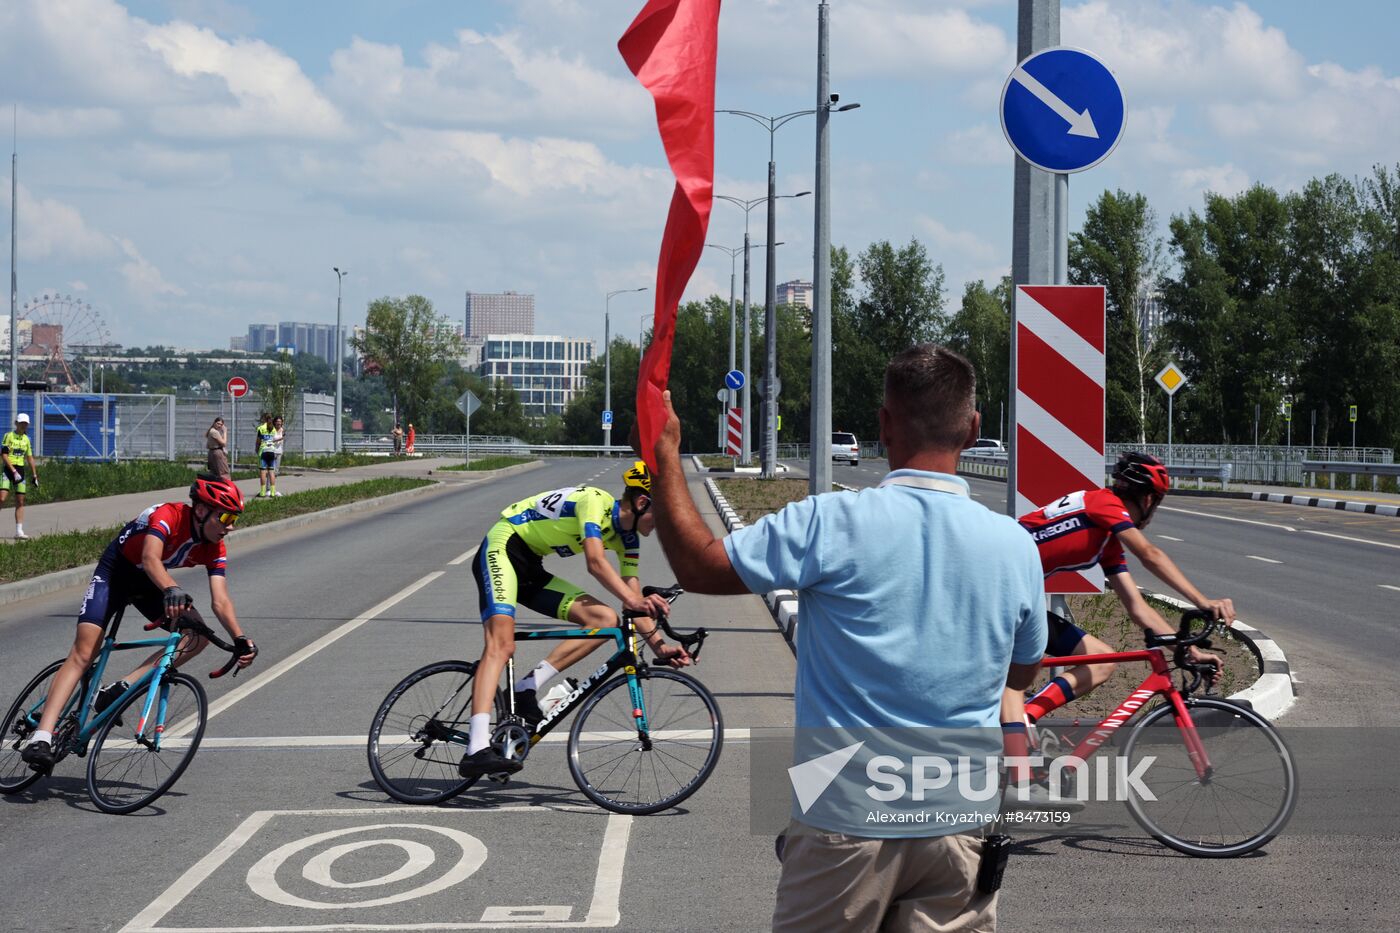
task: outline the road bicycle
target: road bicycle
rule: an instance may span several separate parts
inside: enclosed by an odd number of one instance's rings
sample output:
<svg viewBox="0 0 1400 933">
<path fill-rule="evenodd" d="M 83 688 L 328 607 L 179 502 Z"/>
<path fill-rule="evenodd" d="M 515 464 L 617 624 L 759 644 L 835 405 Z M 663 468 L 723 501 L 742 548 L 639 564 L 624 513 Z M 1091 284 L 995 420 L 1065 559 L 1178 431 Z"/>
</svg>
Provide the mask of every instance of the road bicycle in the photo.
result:
<svg viewBox="0 0 1400 933">
<path fill-rule="evenodd" d="M 208 676 L 218 679 L 237 665 L 237 649 L 220 638 L 202 620 L 185 614 L 167 636 L 121 643 L 115 640 L 121 618 L 118 614 L 105 638 L 98 656 L 69 699 L 59 719 L 52 744 L 57 761 L 72 753 L 87 758 L 86 790 L 94 805 L 105 812 L 125 815 L 147 806 L 167 792 L 185 771 L 200 745 L 207 718 L 207 697 L 201 684 L 194 678 L 173 668 L 185 635 L 202 637 L 232 656 L 227 664 Z M 54 661 L 33 678 L 9 707 L 0 728 L 0 794 L 16 794 L 47 775 L 32 770 L 19 751 L 37 727 L 53 678 L 64 662 Z M 111 653 L 142 648 L 163 648 L 158 662 L 99 714 L 92 707 Z M 164 624 L 156 621 L 145 626 L 148 632 Z"/>
<path fill-rule="evenodd" d="M 568 767 L 581 792 L 598 805 L 615 813 L 650 814 L 678 805 L 702 786 L 715 767 L 723 742 L 722 716 L 715 698 L 701 682 L 685 673 L 647 662 L 638 652 L 634 619 L 644 617 L 624 612 L 617 627 L 516 632 L 516 642 L 612 637 L 617 651 L 532 727 L 514 709 L 514 660 L 507 664 L 504 689 L 497 689 L 492 745 L 502 756 L 522 760 L 576 708 L 580 708 L 566 741 Z M 475 662 L 455 660 L 430 664 L 408 675 L 388 693 L 375 715 L 369 732 L 368 761 L 375 780 L 392 798 L 407 803 L 436 804 L 469 789 L 478 779 L 461 777 L 457 767 L 467 748 Z M 664 615 L 656 622 L 697 661 L 708 632 L 702 627 L 689 634 L 677 633 Z M 683 589 L 646 587 L 643 595 L 657 594 L 673 604 Z M 494 782 L 505 784 L 509 775 L 489 775 Z"/>
<path fill-rule="evenodd" d="M 1125 802 L 1136 822 L 1161 843 L 1191 856 L 1220 858 L 1244 855 L 1269 843 L 1287 823 L 1297 800 L 1298 772 L 1289 748 L 1272 724 L 1247 705 L 1222 698 L 1192 695 L 1215 671 L 1214 663 L 1194 664 L 1187 658 L 1190 646 L 1210 647 L 1209 639 L 1222 625 L 1205 610 L 1189 610 L 1182 615 L 1179 631 L 1172 634 L 1147 633 L 1145 650 L 1045 658 L 1042 667 L 1070 667 L 1085 664 L 1147 662 L 1152 672 L 1095 728 L 1057 733 L 1043 725 L 1036 730 L 1037 753 L 1046 758 L 1068 754 L 1085 762 L 1104 745 L 1119 744 L 1128 775 L 1142 769 L 1139 779 L 1149 795 L 1140 794 L 1129 781 Z M 1058 789 L 1062 799 L 1074 798 L 1073 771 L 1059 772 L 1072 780 Z M 1190 635 L 1192 622 L 1207 622 L 1201 633 Z M 1173 667 L 1183 675 L 1179 690 L 1172 677 Z M 1174 649 L 1168 664 L 1166 648 Z"/>
</svg>

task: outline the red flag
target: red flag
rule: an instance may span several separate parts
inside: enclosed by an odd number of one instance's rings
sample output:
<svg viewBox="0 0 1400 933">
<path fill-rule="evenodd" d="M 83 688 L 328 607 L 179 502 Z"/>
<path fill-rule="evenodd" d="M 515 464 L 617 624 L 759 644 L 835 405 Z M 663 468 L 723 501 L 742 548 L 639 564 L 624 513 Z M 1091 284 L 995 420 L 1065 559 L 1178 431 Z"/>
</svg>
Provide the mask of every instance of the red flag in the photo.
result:
<svg viewBox="0 0 1400 933">
<path fill-rule="evenodd" d="M 667 387 L 678 304 L 703 251 L 712 204 L 714 164 L 714 97 L 720 0 L 649 0 L 619 41 L 618 48 L 630 70 L 654 98 L 660 135 L 676 184 L 660 249 L 656 283 L 653 340 L 641 363 L 637 389 L 637 413 L 642 457 L 655 469 L 653 447 L 664 424 L 663 390 Z"/>
</svg>

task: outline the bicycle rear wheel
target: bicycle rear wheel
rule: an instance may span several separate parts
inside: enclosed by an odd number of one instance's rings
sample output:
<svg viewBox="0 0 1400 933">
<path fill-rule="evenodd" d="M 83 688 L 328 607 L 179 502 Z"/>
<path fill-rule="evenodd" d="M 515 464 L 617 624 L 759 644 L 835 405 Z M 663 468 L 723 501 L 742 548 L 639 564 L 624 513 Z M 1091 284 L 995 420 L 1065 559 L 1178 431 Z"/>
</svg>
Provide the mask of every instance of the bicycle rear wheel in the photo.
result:
<svg viewBox="0 0 1400 933">
<path fill-rule="evenodd" d="M 62 665 L 63 661 L 55 661 L 36 675 L 9 706 L 4 718 L 0 723 L 0 793 L 9 794 L 18 793 L 44 776 L 34 771 L 20 758 L 20 749 L 38 725 L 38 711 L 49 691 L 53 678 Z"/>
<path fill-rule="evenodd" d="M 1133 729 L 1123 751 L 1131 774 L 1151 756 L 1139 779 L 1155 800 L 1144 799 L 1130 789 L 1127 806 L 1138 823 L 1160 842 L 1176 850 L 1197 857 L 1235 857 L 1255 850 L 1272 840 L 1290 818 L 1297 796 L 1297 770 L 1289 749 L 1270 723 L 1251 709 L 1221 699 L 1201 698 L 1187 700 L 1187 707 L 1211 770 L 1203 780 L 1188 755 L 1184 733 L 1175 725 L 1171 704 L 1153 710 Z"/>
<path fill-rule="evenodd" d="M 649 748 L 638 732 L 627 677 L 613 678 L 587 700 L 575 720 L 568 741 L 568 761 L 571 774 L 583 793 L 603 808 L 619 813 L 650 814 L 675 806 L 699 789 L 714 769 L 723 745 L 723 722 L 715 697 L 697 679 L 673 670 L 648 667 L 638 671 L 649 727 Z"/>
<path fill-rule="evenodd" d="M 152 803 L 172 787 L 192 761 L 202 739 L 207 719 L 207 698 L 201 683 L 185 674 L 168 670 L 164 675 L 150 715 L 143 722 L 140 717 L 146 698 L 146 691 L 137 691 L 119 706 L 117 713 L 104 722 L 95 739 L 88 763 L 87 782 L 89 795 L 95 805 L 104 812 L 120 814 L 131 813 Z M 163 736 L 165 724 L 182 722 L 193 716 L 196 724 L 192 733 L 179 736 Z M 162 737 L 159 751 L 153 745 L 158 734 Z M 165 703 L 164 715 L 160 715 L 160 701 Z"/>
<path fill-rule="evenodd" d="M 376 713 L 369 732 L 368 761 L 374 780 L 390 796 L 404 803 L 429 804 L 443 802 L 473 785 L 477 779 L 460 777 L 457 766 L 466 752 L 476 662 L 446 661 L 426 666 L 408 675 L 388 693 Z M 505 715 L 502 695 L 498 689 L 495 704 L 497 722 Z"/>
</svg>

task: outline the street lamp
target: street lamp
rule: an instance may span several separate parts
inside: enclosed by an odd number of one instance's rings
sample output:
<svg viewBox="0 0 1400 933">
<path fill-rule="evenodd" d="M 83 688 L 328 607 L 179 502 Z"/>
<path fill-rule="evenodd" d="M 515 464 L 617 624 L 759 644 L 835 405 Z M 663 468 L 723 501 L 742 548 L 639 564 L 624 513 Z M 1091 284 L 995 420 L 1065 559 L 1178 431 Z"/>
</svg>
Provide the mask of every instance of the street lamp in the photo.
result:
<svg viewBox="0 0 1400 933">
<path fill-rule="evenodd" d="M 335 363 L 336 369 L 336 390 L 334 430 L 334 442 L 336 454 L 340 453 L 342 449 L 343 391 L 342 379 L 343 371 L 343 333 L 341 320 L 342 292 L 342 280 L 349 270 L 342 270 L 338 267 L 332 267 L 337 277 L 337 314 L 335 335 L 336 345 Z"/>
<path fill-rule="evenodd" d="M 707 244 L 707 248 L 718 249 L 731 257 L 731 278 L 729 328 L 730 333 L 729 346 L 728 367 L 731 372 L 736 368 L 736 335 L 735 280 L 736 276 L 735 267 L 736 257 L 745 251 L 748 246 L 730 247 L 714 244 Z M 730 389 L 728 403 L 731 408 L 735 406 L 736 401 L 735 390 Z M 745 372 L 745 386 L 749 375 Z M 776 246 L 784 245 L 781 240 Z"/>
<path fill-rule="evenodd" d="M 741 463 L 748 466 L 751 462 L 750 416 L 750 385 L 752 378 L 750 351 L 751 328 L 749 322 L 750 294 L 749 213 L 756 206 L 770 202 L 775 198 L 796 198 L 810 195 L 811 191 L 804 191 L 789 195 L 773 195 L 747 200 L 725 195 L 714 195 L 715 199 L 726 201 L 735 205 L 744 211 L 745 219 L 744 248 L 743 319 L 744 338 L 743 369 L 745 380 L 742 397 L 742 422 Z"/>
<path fill-rule="evenodd" d="M 809 492 L 814 495 L 832 490 L 832 376 L 830 182 L 828 123 L 831 112 L 846 112 L 860 107 L 858 103 L 838 105 L 840 96 L 829 91 L 829 6 L 824 0 L 818 6 L 818 72 L 816 105 L 815 174 L 813 283 L 810 435 Z"/>
<path fill-rule="evenodd" d="M 607 293 L 605 301 L 605 409 L 609 414 L 610 419 L 612 410 L 611 401 L 610 337 L 610 302 L 613 297 L 620 294 L 646 291 L 647 287 L 616 290 Z M 611 421 L 603 425 L 603 432 L 605 453 L 610 453 L 611 445 Z"/>
</svg>

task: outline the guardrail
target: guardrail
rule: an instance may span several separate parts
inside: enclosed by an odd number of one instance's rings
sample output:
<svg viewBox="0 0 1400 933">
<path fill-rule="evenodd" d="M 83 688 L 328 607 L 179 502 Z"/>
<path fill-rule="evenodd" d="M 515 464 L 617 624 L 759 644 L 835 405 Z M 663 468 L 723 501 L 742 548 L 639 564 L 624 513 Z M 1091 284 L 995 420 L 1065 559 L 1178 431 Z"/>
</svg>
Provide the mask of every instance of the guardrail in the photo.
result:
<svg viewBox="0 0 1400 933">
<path fill-rule="evenodd" d="M 1005 479 L 1007 474 L 1007 451 L 988 448 L 966 450 L 959 457 L 958 471 L 974 475 Z M 1222 489 L 1227 489 L 1232 477 L 1232 464 L 1226 463 L 1210 465 L 1169 464 L 1169 470 L 1174 482 L 1183 479 L 1196 479 L 1198 488 L 1206 481 L 1218 482 Z M 1109 473 L 1115 461 L 1105 460 L 1105 477 Z"/>
<path fill-rule="evenodd" d="M 588 456 L 633 459 L 631 450 L 628 446 L 576 445 L 535 445 L 513 438 L 480 438 L 473 436 L 470 443 L 471 456 L 497 455 L 520 456 Z M 414 454 L 438 456 L 466 456 L 468 449 L 465 437 L 460 435 L 436 435 L 415 437 Z M 367 438 L 346 438 L 343 445 L 346 452 L 370 455 L 391 455 L 393 451 L 392 440 L 381 437 Z"/>
<path fill-rule="evenodd" d="M 1370 476 L 1372 492 L 1379 489 L 1379 480 L 1381 476 L 1400 477 L 1400 464 L 1387 463 L 1305 460 L 1301 463 L 1305 481 L 1311 476 L 1311 482 L 1305 482 L 1305 485 L 1317 486 L 1317 474 L 1328 474 L 1329 488 L 1336 489 L 1336 478 L 1338 474 L 1351 475 L 1351 489 L 1358 489 L 1357 476 Z"/>
</svg>

